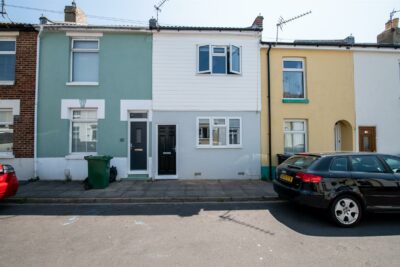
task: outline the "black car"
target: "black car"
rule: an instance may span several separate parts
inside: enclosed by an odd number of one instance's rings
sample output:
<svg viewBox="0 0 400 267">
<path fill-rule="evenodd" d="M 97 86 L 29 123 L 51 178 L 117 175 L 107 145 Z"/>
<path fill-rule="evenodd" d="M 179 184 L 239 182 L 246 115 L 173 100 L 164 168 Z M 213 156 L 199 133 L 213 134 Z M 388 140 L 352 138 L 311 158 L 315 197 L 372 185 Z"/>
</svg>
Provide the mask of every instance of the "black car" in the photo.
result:
<svg viewBox="0 0 400 267">
<path fill-rule="evenodd" d="M 400 211 L 400 156 L 371 153 L 300 153 L 291 157 L 277 167 L 276 176 L 273 182 L 274 189 L 281 198 L 290 199 L 301 204 L 318 208 L 327 209 L 335 223 L 344 227 L 349 227 L 358 224 L 365 210 L 378 211 Z"/>
</svg>

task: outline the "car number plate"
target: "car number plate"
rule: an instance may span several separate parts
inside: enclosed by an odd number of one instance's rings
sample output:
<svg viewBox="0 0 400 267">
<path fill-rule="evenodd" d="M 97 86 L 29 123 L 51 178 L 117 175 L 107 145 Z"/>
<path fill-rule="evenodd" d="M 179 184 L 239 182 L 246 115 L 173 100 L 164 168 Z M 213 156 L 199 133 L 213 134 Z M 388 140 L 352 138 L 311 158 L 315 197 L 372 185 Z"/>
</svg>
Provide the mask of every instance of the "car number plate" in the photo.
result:
<svg viewBox="0 0 400 267">
<path fill-rule="evenodd" d="M 280 179 L 290 183 L 292 183 L 293 179 L 293 177 L 285 174 L 281 174 L 280 177 Z"/>
</svg>

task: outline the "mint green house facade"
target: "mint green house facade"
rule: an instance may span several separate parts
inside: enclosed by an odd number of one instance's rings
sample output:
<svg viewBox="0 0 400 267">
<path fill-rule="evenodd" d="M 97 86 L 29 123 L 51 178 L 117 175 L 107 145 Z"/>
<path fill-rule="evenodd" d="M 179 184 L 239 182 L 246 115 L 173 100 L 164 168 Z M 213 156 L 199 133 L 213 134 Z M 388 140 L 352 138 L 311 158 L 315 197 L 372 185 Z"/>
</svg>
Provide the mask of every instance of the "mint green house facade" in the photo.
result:
<svg viewBox="0 0 400 267">
<path fill-rule="evenodd" d="M 65 25 L 44 25 L 40 33 L 40 42 L 37 129 L 37 172 L 40 179 L 66 179 L 81 180 L 87 177 L 87 163 L 83 157 L 88 155 L 109 155 L 113 157 L 111 164 L 117 167 L 119 177 L 123 178 L 133 175 L 151 176 L 151 146 L 152 96 L 152 34 L 144 28 Z"/>
</svg>

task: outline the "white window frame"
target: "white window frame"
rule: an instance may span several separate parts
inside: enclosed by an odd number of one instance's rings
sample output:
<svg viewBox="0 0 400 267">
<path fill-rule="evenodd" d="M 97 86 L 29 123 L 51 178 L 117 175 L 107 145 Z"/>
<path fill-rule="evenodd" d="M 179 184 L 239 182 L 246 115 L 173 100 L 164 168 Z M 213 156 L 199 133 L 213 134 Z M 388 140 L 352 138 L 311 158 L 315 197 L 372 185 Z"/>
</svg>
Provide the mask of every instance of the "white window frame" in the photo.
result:
<svg viewBox="0 0 400 267">
<path fill-rule="evenodd" d="M 14 126 L 14 116 L 13 109 L 11 108 L 0 108 L 0 111 L 7 111 L 12 113 L 12 118 L 13 118 L 11 123 L 4 121 L 0 121 L 0 125 L 6 125 L 6 126 L 10 125 Z M 13 158 L 14 156 L 13 151 L 8 152 L 2 151 L 0 151 L 0 158 Z M 13 141 L 13 149 L 14 147 L 14 139 Z M 13 137 L 14 135 L 14 131 L 13 132 Z M 14 130 L 14 128 L 12 129 Z"/>
<path fill-rule="evenodd" d="M 74 81 L 73 78 L 73 56 L 75 52 L 96 53 L 100 56 L 100 40 L 97 38 L 91 38 L 79 37 L 81 38 L 76 37 L 71 39 L 70 60 L 70 73 L 69 82 L 67 82 L 67 85 L 74 86 L 72 85 L 81 86 L 98 86 L 100 81 L 94 82 Z M 74 42 L 77 41 L 96 41 L 97 43 L 97 49 L 80 49 L 74 48 Z M 98 68 L 100 67 L 99 65 Z"/>
<path fill-rule="evenodd" d="M 241 74 L 242 66 L 242 51 L 241 46 L 231 45 L 230 46 L 230 54 L 229 52 L 230 61 L 229 72 L 236 74 Z M 235 47 L 239 49 L 239 67 L 240 71 L 238 72 L 239 71 L 234 71 L 232 68 L 233 64 L 232 63 L 232 53 L 233 47 Z"/>
<path fill-rule="evenodd" d="M 1 37 L 3 38 L 0 38 L 0 42 L 5 41 L 13 41 L 15 43 L 15 47 L 14 51 L 0 51 L 0 55 L 15 55 L 16 57 L 16 53 L 17 45 L 16 38 L 4 37 L 6 38 Z M 14 85 L 15 83 L 15 79 L 13 80 L 0 80 L 0 85 Z M 15 72 L 16 71 L 14 68 L 14 75 L 16 75 Z"/>
<path fill-rule="evenodd" d="M 197 117 L 196 120 L 196 147 L 199 148 L 210 148 L 214 149 L 225 148 L 242 148 L 243 144 L 243 135 L 242 118 L 240 117 L 223 117 L 219 116 L 213 117 L 201 116 L 203 117 Z M 229 120 L 231 119 L 238 119 L 240 124 L 240 130 L 239 132 L 240 136 L 239 140 L 240 144 L 229 144 Z M 209 144 L 207 145 L 203 145 L 199 144 L 199 123 L 201 119 L 205 119 L 209 120 L 210 124 L 209 125 L 210 129 L 209 130 Z M 226 129 L 226 140 L 227 144 L 225 145 L 213 145 L 213 128 L 221 128 L 223 127 L 227 128 Z M 214 120 L 216 119 L 224 119 L 225 121 L 225 125 L 214 125 Z"/>
<path fill-rule="evenodd" d="M 303 58 L 299 58 L 293 57 L 295 58 L 290 58 L 284 57 L 282 60 L 282 98 L 285 99 L 303 100 L 307 99 L 306 77 L 305 71 L 306 73 L 305 64 L 305 59 Z M 299 72 L 297 71 L 302 71 L 303 75 L 303 85 L 304 97 L 302 98 L 287 98 L 283 96 L 284 92 L 283 75 L 284 72 Z M 284 67 L 284 62 L 286 61 L 297 61 L 302 62 L 302 67 L 301 69 L 287 68 Z"/>
<path fill-rule="evenodd" d="M 308 152 L 308 129 L 307 120 L 303 119 L 284 119 L 283 124 L 283 146 L 285 146 L 285 135 L 288 134 L 294 134 L 298 133 L 305 134 L 304 140 L 305 150 L 304 152 Z M 302 131 L 286 131 L 285 128 L 285 123 L 287 123 L 288 122 L 302 122 L 304 126 L 304 130 Z M 283 151 L 284 153 L 284 150 Z"/>
<path fill-rule="evenodd" d="M 70 111 L 70 117 L 69 122 L 70 120 L 69 133 L 69 154 L 72 155 L 86 156 L 87 155 L 97 155 L 97 143 L 96 146 L 96 152 L 72 152 L 72 145 L 73 129 L 72 124 L 73 126 L 73 122 L 86 122 L 84 123 L 96 122 L 98 126 L 98 120 L 99 122 L 98 114 L 98 110 L 94 108 L 71 108 Z M 96 111 L 96 120 L 90 119 L 91 120 L 81 119 L 73 119 L 73 112 L 75 111 Z M 98 133 L 96 137 L 96 143 L 98 140 Z M 98 131 L 98 127 L 97 128 Z"/>
<path fill-rule="evenodd" d="M 206 74 L 219 76 L 232 75 L 241 75 L 242 73 L 242 46 L 238 45 L 218 45 L 202 44 L 198 44 L 196 50 L 196 60 L 197 58 L 196 70 L 197 74 Z M 209 48 L 209 65 L 208 70 L 200 71 L 199 69 L 200 59 L 199 54 L 200 56 L 200 47 L 204 47 L 202 46 L 208 46 Z M 224 56 L 225 58 L 226 73 L 214 73 L 212 69 L 213 61 L 213 56 Z M 239 60 L 240 68 L 240 72 L 234 71 L 232 69 L 232 64 L 230 64 L 229 69 L 228 66 L 228 56 L 231 63 L 232 62 L 232 55 L 231 51 L 233 46 L 239 48 L 239 52 L 240 56 Z M 214 53 L 213 49 L 215 48 L 224 48 L 224 54 L 218 53 Z M 229 54 L 228 51 L 228 47 L 229 49 Z"/>
</svg>

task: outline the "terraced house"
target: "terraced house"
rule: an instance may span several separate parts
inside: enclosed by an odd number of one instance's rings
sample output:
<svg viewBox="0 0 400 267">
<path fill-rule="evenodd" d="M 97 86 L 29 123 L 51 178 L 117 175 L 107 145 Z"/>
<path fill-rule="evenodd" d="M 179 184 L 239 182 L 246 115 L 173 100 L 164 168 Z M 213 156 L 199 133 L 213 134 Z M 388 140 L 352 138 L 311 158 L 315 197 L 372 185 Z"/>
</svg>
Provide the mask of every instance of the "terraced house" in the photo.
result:
<svg viewBox="0 0 400 267">
<path fill-rule="evenodd" d="M 263 18 L 258 16 L 251 27 L 239 28 L 207 27 L 160 27 L 154 19 L 149 26 L 153 31 L 153 145 L 154 164 L 153 173 L 155 178 L 160 179 L 176 178 L 181 179 L 260 179 L 259 153 L 260 149 L 260 113 L 261 109 L 260 88 L 259 45 L 261 35 Z"/>
<path fill-rule="evenodd" d="M 65 23 L 52 23 L 42 19 L 43 24 L 39 27 L 40 41 L 38 130 L 37 134 L 38 144 L 38 174 L 41 179 L 84 179 L 87 175 L 87 163 L 83 156 L 96 154 L 113 156 L 111 164 L 116 166 L 120 177 L 125 177 L 151 169 L 152 150 L 151 135 L 152 109 L 151 105 L 152 93 L 152 35 L 146 28 L 138 27 L 108 26 L 87 26 L 83 11 L 75 6 L 66 6 L 65 11 Z"/>
<path fill-rule="evenodd" d="M 261 61 L 263 110 L 261 118 L 262 166 L 262 178 L 272 178 L 278 162 L 277 154 L 290 154 L 302 152 L 353 151 L 355 147 L 355 132 L 356 120 L 354 90 L 353 52 L 349 49 L 353 42 L 352 37 L 344 40 L 330 41 L 299 41 L 292 43 L 264 43 L 261 52 Z"/>
<path fill-rule="evenodd" d="M 19 178 L 25 180 L 34 177 L 34 136 L 35 106 L 36 60 L 37 32 L 32 25 L 12 23 L 1 23 L 0 26 L 0 162 L 4 164 L 7 163 L 13 165 Z"/>
</svg>

